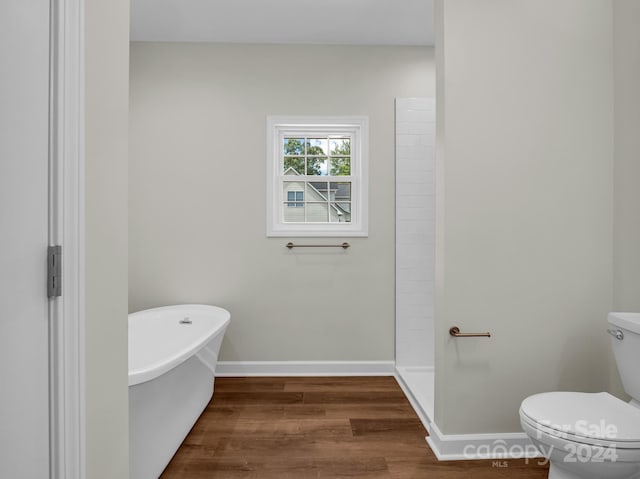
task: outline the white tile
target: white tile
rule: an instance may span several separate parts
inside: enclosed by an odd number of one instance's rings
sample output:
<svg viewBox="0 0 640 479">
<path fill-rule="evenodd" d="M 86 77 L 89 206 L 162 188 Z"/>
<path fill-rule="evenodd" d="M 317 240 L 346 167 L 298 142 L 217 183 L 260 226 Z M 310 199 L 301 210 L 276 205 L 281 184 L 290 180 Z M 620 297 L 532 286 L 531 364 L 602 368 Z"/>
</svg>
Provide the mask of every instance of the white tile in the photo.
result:
<svg viewBox="0 0 640 479">
<path fill-rule="evenodd" d="M 398 237 L 396 241 L 398 245 L 404 246 L 402 249 L 406 249 L 406 247 L 413 245 L 420 245 L 420 246 L 433 248 L 435 244 L 435 236 L 431 234 L 406 233 Z M 432 253 L 435 254 L 435 251 Z"/>
<path fill-rule="evenodd" d="M 414 294 L 398 293 L 396 299 L 398 301 L 402 301 L 408 308 L 410 307 L 413 316 L 416 312 L 420 314 L 421 310 L 429 309 L 429 310 L 433 308 L 433 300 L 429 298 L 426 291 L 419 294 Z"/>
<path fill-rule="evenodd" d="M 435 222 L 426 220 L 421 222 L 419 222 L 412 220 L 400 220 L 398 219 L 396 223 L 396 236 L 401 237 L 407 234 L 411 234 L 426 235 L 435 236 Z"/>
<path fill-rule="evenodd" d="M 434 257 L 429 257 L 425 258 L 421 257 L 420 258 L 416 255 L 412 257 L 397 258 L 396 263 L 396 267 L 400 269 L 409 268 L 430 269 L 434 269 L 435 265 Z"/>
<path fill-rule="evenodd" d="M 423 270 L 422 271 L 415 268 L 397 268 L 397 275 L 402 277 L 408 280 L 423 281 L 429 281 L 433 279 L 434 273 L 429 271 Z"/>
<path fill-rule="evenodd" d="M 397 191 L 396 189 L 398 195 L 422 195 L 426 196 L 431 195 L 432 197 L 435 193 L 435 185 L 431 185 L 427 183 L 422 182 L 414 183 L 408 183 L 401 181 L 404 179 L 404 175 L 397 178 Z M 434 199 L 435 202 L 435 196 Z"/>
<path fill-rule="evenodd" d="M 433 198 L 429 195 L 424 194 L 412 195 L 405 195 L 399 194 L 396 200 L 396 207 L 399 209 L 421 207 L 428 207 L 430 202 Z"/>
<path fill-rule="evenodd" d="M 424 294 L 424 292 L 428 291 L 433 289 L 433 284 L 428 281 L 416 281 L 398 280 L 396 284 L 398 294 Z"/>
<path fill-rule="evenodd" d="M 429 179 L 434 177 L 434 171 L 426 171 L 421 174 L 417 174 L 411 171 L 400 170 L 396 172 L 396 184 L 401 192 L 405 184 L 413 184 L 420 183 L 418 184 L 432 185 L 434 180 L 430 181 Z M 433 188 L 432 186 L 430 192 L 433 192 Z"/>
<path fill-rule="evenodd" d="M 435 257 L 435 249 L 423 245 L 418 243 L 408 244 L 403 248 L 397 251 L 396 255 L 397 267 L 399 268 L 422 267 L 412 263 L 419 261 L 433 263 Z M 433 264 L 429 265 L 433 269 Z M 403 262 L 407 264 L 402 264 Z"/>
<path fill-rule="evenodd" d="M 435 147 L 421 144 L 413 146 L 400 145 L 396 144 L 396 161 L 400 162 L 406 159 L 417 160 L 423 160 L 427 162 L 432 162 L 435 166 Z"/>
<path fill-rule="evenodd" d="M 433 136 L 427 135 L 419 135 L 419 140 L 418 144 L 424 146 L 434 147 L 435 145 L 435 128 L 434 131 Z"/>
<path fill-rule="evenodd" d="M 415 243 L 411 244 L 408 244 L 396 253 L 397 267 L 402 268 L 417 267 L 419 266 L 413 264 L 412 261 L 428 261 L 433 263 L 435 256 L 435 252 L 434 248 L 426 247 L 419 243 Z M 408 264 L 405 265 L 401 264 L 401 260 Z"/>
<path fill-rule="evenodd" d="M 396 122 L 410 122 L 414 123 L 423 122 L 432 122 L 435 114 L 434 111 L 423 109 L 406 108 L 406 109 L 396 110 Z"/>
<path fill-rule="evenodd" d="M 421 135 L 411 134 L 396 134 L 396 144 L 400 146 L 418 146 L 424 143 L 422 139 L 421 140 Z"/>
<path fill-rule="evenodd" d="M 397 211 L 396 216 L 397 220 L 415 220 L 419 221 L 425 219 L 435 219 L 435 205 L 427 205 L 423 207 L 409 208 L 404 208 Z"/>
<path fill-rule="evenodd" d="M 435 99 L 407 98 L 396 100 L 396 313 L 397 322 L 396 351 L 398 364 L 424 365 L 433 363 L 433 309 L 435 266 L 435 130 Z"/>
<path fill-rule="evenodd" d="M 435 123 L 430 121 L 421 121 L 417 122 L 413 121 L 398 121 L 396 124 L 396 133 L 400 134 L 423 135 L 431 135 L 435 137 Z"/>
<path fill-rule="evenodd" d="M 397 171 L 406 172 L 413 172 L 417 174 L 421 174 L 435 171 L 435 165 L 429 162 L 419 159 L 405 159 L 397 161 Z"/>
</svg>

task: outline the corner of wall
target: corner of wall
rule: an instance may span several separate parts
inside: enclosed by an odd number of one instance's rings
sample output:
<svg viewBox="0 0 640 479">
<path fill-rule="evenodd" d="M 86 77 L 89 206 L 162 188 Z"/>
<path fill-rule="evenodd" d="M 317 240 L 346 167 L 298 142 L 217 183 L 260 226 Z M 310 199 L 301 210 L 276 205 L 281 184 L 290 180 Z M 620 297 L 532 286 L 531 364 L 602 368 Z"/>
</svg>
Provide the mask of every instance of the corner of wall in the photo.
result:
<svg viewBox="0 0 640 479">
<path fill-rule="evenodd" d="M 127 188 L 128 128 L 129 0 L 100 1 L 86 0 L 85 5 L 85 277 L 85 452 L 86 476 L 94 479 L 129 478 L 128 424 L 127 298 L 128 294 Z"/>
<path fill-rule="evenodd" d="M 445 60 L 444 56 L 445 38 L 444 32 L 445 26 L 445 0 L 434 0 L 434 22 L 436 79 L 436 189 L 435 268 L 434 303 L 434 344 L 435 384 L 434 421 L 443 430 L 446 425 L 443 407 L 445 390 L 442 386 L 446 379 L 443 367 L 437 367 L 443 364 L 444 355 L 442 338 L 446 337 L 445 332 L 446 326 L 438 319 L 443 317 L 443 300 L 444 296 L 442 288 L 444 280 L 444 223 L 445 155 L 445 112 L 444 103 L 446 83 L 445 78 Z"/>
</svg>

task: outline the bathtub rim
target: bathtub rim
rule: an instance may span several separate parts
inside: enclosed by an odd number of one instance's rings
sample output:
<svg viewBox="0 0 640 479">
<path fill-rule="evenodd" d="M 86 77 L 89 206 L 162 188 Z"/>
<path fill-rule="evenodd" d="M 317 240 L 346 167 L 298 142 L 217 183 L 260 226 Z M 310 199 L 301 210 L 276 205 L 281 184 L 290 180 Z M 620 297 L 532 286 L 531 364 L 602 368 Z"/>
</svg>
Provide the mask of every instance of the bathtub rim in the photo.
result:
<svg viewBox="0 0 640 479">
<path fill-rule="evenodd" d="M 229 311 L 221 307 L 212 305 L 202 304 L 190 304 L 178 304 L 145 309 L 128 314 L 128 324 L 132 317 L 146 313 L 155 313 L 165 311 L 179 311 L 183 309 L 197 310 L 204 311 L 209 310 L 218 314 L 222 314 L 225 319 L 209 334 L 202 337 L 197 341 L 191 344 L 189 348 L 180 351 L 168 357 L 144 367 L 133 370 L 128 369 L 128 386 L 130 387 L 142 384 L 153 380 L 180 365 L 196 354 L 211 341 L 220 334 L 224 334 L 230 322 L 231 316 Z"/>
</svg>

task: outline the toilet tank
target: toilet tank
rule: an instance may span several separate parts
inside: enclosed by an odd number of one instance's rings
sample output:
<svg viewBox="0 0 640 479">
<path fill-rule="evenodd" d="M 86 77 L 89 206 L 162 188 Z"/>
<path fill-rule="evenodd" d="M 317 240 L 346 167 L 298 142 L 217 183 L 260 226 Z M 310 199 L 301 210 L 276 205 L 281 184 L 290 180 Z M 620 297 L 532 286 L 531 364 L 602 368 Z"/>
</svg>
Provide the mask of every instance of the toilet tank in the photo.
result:
<svg viewBox="0 0 640 479">
<path fill-rule="evenodd" d="M 609 329 L 611 336 L 612 347 L 615 357 L 619 373 L 625 390 L 636 402 L 640 401 L 640 360 L 640 313 L 609 313 L 608 317 Z M 622 338 L 614 337 L 618 331 L 622 332 Z"/>
</svg>

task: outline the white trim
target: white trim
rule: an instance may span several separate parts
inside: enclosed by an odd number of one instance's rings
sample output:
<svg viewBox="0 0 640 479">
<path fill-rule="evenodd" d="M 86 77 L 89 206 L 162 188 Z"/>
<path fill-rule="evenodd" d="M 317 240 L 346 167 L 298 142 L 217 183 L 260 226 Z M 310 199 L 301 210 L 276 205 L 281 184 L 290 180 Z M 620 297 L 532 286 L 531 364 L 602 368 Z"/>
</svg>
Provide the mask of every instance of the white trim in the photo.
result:
<svg viewBox="0 0 640 479">
<path fill-rule="evenodd" d="M 368 116 L 338 116 L 334 117 L 322 116 L 267 116 L 267 170 L 266 233 L 268 237 L 368 237 L 368 161 L 369 153 Z M 348 223 L 285 223 L 282 218 L 282 174 L 280 166 L 280 140 L 283 135 L 309 134 L 313 131 L 318 134 L 329 134 L 339 132 L 352 135 L 352 175 L 347 177 L 332 177 L 318 176 L 317 180 L 338 181 L 343 180 L 352 182 L 352 221 Z"/>
<path fill-rule="evenodd" d="M 393 376 L 395 369 L 394 361 L 218 361 L 216 368 L 216 376 L 225 377 L 238 376 L 242 377 L 265 376 Z"/>
<path fill-rule="evenodd" d="M 412 407 L 426 429 L 428 430 L 430 424 L 432 420 L 429 416 L 425 409 L 423 409 L 420 403 L 413 394 L 410 387 L 409 387 L 396 367 L 394 376 L 400 387 L 409 401 Z"/>
<path fill-rule="evenodd" d="M 50 244 L 61 244 L 63 248 L 63 271 L 62 297 L 50 301 L 50 431 L 51 479 L 81 479 L 85 477 L 85 460 L 84 345 L 84 81 L 84 0 L 55 0 L 51 2 L 50 99 Z"/>
<path fill-rule="evenodd" d="M 426 440 L 439 461 L 462 460 L 472 460 L 493 459 L 497 460 L 531 458 L 543 457 L 525 433 L 468 434 L 456 435 L 446 435 L 441 432 L 433 420 L 427 427 L 429 434 Z"/>
<path fill-rule="evenodd" d="M 422 407 L 411 391 L 397 369 L 395 376 L 398 383 L 405 394 L 414 410 L 429 433 L 425 439 L 439 461 L 492 459 L 497 460 L 531 458 L 543 457 L 525 433 L 470 434 L 446 435 L 441 432 L 434 421 Z"/>
</svg>

